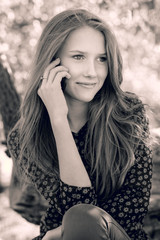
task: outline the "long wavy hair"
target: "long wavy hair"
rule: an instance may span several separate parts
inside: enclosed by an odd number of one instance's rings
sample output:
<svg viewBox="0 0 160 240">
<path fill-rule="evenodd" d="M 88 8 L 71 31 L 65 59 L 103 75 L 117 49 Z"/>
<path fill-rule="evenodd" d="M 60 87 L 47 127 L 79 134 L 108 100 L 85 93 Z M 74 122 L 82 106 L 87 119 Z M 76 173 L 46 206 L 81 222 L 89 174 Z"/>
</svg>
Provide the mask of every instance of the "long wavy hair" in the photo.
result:
<svg viewBox="0 0 160 240">
<path fill-rule="evenodd" d="M 47 111 L 37 92 L 41 82 L 40 78 L 43 74 L 45 69 L 55 57 L 65 42 L 70 33 L 79 28 L 84 26 L 88 26 L 95 29 L 103 34 L 105 40 L 105 44 L 108 66 L 108 74 L 103 86 L 93 99 L 89 104 L 88 121 L 88 129 L 87 131 L 85 151 L 90 162 L 91 170 L 91 176 L 94 176 L 97 193 L 106 198 L 112 194 L 118 188 L 120 188 L 130 167 L 134 164 L 134 150 L 140 139 L 141 134 L 141 130 L 138 124 L 133 120 L 135 112 L 133 108 L 138 109 L 140 103 L 132 107 L 128 104 L 130 98 L 135 99 L 134 95 L 123 92 L 120 87 L 123 79 L 122 74 L 122 59 L 116 39 L 109 26 L 102 20 L 98 17 L 85 10 L 79 9 L 63 11 L 51 19 L 44 29 L 38 43 L 33 63 L 29 82 L 24 97 L 21 108 L 21 116 L 19 121 L 15 127 L 19 128 L 21 148 L 20 156 L 20 160 L 22 160 L 24 152 L 29 152 L 28 159 L 30 163 L 34 161 L 38 165 L 42 165 L 47 172 L 51 171 L 55 176 L 59 176 L 58 161 L 56 146 L 54 136 Z"/>
</svg>

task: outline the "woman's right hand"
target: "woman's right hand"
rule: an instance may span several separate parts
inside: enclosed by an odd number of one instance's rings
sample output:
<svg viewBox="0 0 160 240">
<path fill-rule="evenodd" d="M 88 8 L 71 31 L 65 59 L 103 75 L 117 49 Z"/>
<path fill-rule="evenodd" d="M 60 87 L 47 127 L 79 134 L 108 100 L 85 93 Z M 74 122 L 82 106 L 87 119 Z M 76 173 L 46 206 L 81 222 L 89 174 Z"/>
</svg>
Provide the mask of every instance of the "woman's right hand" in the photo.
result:
<svg viewBox="0 0 160 240">
<path fill-rule="evenodd" d="M 65 98 L 64 94 L 61 87 L 61 82 L 64 77 L 69 79 L 72 76 L 68 73 L 68 69 L 65 67 L 58 64 L 60 64 L 60 60 L 59 58 L 54 61 L 45 69 L 42 80 L 42 83 L 38 90 L 38 94 L 45 106 L 52 121 L 54 121 L 62 119 L 67 118 L 68 111 L 68 107 Z"/>
</svg>

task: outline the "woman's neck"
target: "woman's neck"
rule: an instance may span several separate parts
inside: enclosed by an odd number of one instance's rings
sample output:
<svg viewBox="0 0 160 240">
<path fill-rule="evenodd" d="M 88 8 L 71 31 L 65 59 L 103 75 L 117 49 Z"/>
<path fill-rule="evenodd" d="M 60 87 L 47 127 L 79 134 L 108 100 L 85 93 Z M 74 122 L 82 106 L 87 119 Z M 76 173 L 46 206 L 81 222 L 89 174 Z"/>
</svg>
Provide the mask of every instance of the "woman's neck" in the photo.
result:
<svg viewBox="0 0 160 240">
<path fill-rule="evenodd" d="M 76 133 L 79 132 L 79 131 L 84 125 L 87 121 L 88 109 L 88 103 L 84 103 L 77 101 L 72 101 L 72 102 L 68 104 L 68 119 L 71 130 L 71 131 Z"/>
</svg>

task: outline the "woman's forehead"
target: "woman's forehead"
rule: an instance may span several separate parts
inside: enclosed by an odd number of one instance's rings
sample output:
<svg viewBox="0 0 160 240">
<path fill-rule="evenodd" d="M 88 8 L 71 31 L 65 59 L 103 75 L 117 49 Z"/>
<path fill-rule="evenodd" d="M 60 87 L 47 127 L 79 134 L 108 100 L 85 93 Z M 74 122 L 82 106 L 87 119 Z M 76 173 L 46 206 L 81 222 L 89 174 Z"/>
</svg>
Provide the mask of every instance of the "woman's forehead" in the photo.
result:
<svg viewBox="0 0 160 240">
<path fill-rule="evenodd" d="M 76 51 L 87 52 L 89 51 L 93 52 L 97 54 L 103 54 L 106 52 L 105 47 L 105 42 L 104 35 L 99 31 L 93 28 L 88 26 L 84 26 L 84 27 L 79 28 L 70 33 L 63 46 L 63 51 L 71 51 L 69 52 Z"/>
</svg>

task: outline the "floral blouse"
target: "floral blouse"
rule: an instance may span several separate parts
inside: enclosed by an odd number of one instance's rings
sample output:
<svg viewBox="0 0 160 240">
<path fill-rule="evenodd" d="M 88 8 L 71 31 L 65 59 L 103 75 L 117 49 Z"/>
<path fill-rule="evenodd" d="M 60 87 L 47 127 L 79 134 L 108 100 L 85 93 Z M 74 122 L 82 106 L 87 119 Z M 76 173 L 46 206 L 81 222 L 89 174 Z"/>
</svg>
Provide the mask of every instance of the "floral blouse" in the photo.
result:
<svg viewBox="0 0 160 240">
<path fill-rule="evenodd" d="M 142 228 L 143 224 L 143 220 L 148 210 L 151 186 L 152 168 L 151 151 L 147 145 L 139 145 L 135 152 L 135 164 L 130 169 L 127 174 L 123 184 L 119 190 L 115 191 L 111 198 L 108 198 L 104 203 L 96 193 L 93 179 L 91 179 L 92 185 L 91 187 L 81 187 L 71 186 L 61 181 L 61 179 L 55 179 L 52 174 L 52 172 L 46 174 L 42 167 L 36 167 L 34 162 L 27 168 L 26 168 L 28 161 L 24 156 L 24 162 L 19 162 L 18 159 L 20 149 L 20 145 L 18 139 L 18 131 L 11 131 L 8 141 L 8 146 L 13 160 L 16 164 L 21 172 L 25 173 L 39 193 L 48 201 L 49 207 L 41 219 L 40 226 L 40 235 L 33 240 L 41 240 L 47 231 L 56 228 L 62 224 L 62 219 L 65 212 L 74 205 L 82 203 L 92 204 L 101 208 L 110 214 L 124 229 L 132 240 L 145 240 L 149 239 L 147 235 Z M 84 151 L 85 137 L 87 129 L 87 124 L 85 124 L 78 133 L 72 133 L 76 144 L 87 171 L 89 175 L 90 167 L 84 157 Z M 140 112 L 136 114 L 141 115 L 141 123 L 148 136 L 148 122 L 146 119 L 144 112 L 144 108 L 141 108 Z M 55 189 L 55 181 L 59 187 Z M 32 174 L 36 170 L 36 173 Z"/>
</svg>

